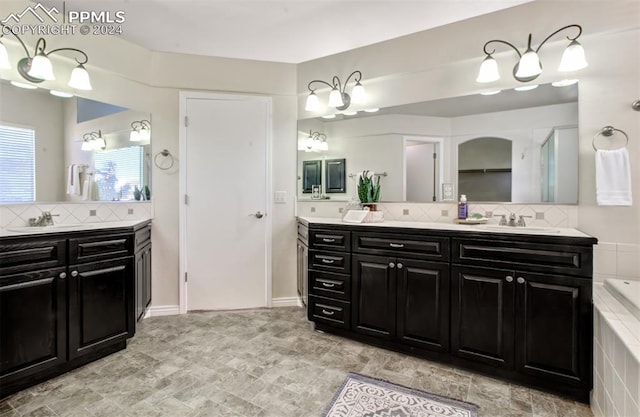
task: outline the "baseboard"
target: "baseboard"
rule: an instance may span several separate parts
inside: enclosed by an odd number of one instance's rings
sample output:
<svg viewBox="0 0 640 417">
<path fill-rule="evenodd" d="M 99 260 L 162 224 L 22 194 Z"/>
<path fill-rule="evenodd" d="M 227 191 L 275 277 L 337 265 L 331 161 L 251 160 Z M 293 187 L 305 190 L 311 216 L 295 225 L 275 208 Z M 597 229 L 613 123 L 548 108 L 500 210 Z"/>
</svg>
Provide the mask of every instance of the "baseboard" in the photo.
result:
<svg viewBox="0 0 640 417">
<path fill-rule="evenodd" d="M 272 307 L 275 308 L 280 307 L 284 307 L 301 306 L 301 304 L 298 297 L 283 297 L 279 298 L 276 298 L 272 299 Z"/>
<path fill-rule="evenodd" d="M 180 310 L 178 305 L 166 305 L 164 306 L 151 306 L 148 310 L 144 318 L 151 317 L 175 315 L 180 314 Z"/>
</svg>

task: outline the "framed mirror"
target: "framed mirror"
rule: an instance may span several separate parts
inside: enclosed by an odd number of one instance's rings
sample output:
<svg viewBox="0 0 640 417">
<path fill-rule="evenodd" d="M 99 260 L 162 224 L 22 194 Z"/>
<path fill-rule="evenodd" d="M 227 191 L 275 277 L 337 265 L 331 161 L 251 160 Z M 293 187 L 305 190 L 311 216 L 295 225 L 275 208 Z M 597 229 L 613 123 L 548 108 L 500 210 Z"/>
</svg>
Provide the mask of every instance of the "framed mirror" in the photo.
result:
<svg viewBox="0 0 640 417">
<path fill-rule="evenodd" d="M 62 98 L 54 96 L 44 89 L 30 90 L 19 88 L 3 81 L 0 85 L 0 127 L 9 127 L 31 133 L 28 141 L 19 145 L 10 143 L 13 139 L 4 134 L 3 142 L 13 149 L 21 149 L 20 159 L 10 158 L 5 151 L 0 157 L 0 169 L 3 173 L 3 177 L 0 203 L 74 201 L 130 201 L 143 200 L 151 197 L 151 134 L 151 115 L 147 112 L 134 110 L 78 97 Z M 149 122 L 145 135 L 134 138 L 139 140 L 131 142 L 132 123 L 143 120 Z M 18 170 L 19 166 L 31 166 L 30 170 Z M 14 192 L 29 189 L 30 193 Z M 31 174 L 28 179 L 25 172 Z"/>
<path fill-rule="evenodd" d="M 322 160 L 311 160 L 303 162 L 302 189 L 302 193 L 312 193 L 314 186 L 321 186 L 322 182 Z"/>
<path fill-rule="evenodd" d="M 346 159 L 342 158 L 343 159 L 337 159 L 325 160 L 326 183 L 325 190 L 326 193 L 346 193 Z"/>
<path fill-rule="evenodd" d="M 298 142 L 303 143 L 312 131 L 323 132 L 327 138 L 327 150 L 310 152 L 298 146 L 298 171 L 300 175 L 304 161 L 321 158 L 325 160 L 345 159 L 349 161 L 344 192 L 334 192 L 330 199 L 345 200 L 357 198 L 353 181 L 356 173 L 366 170 L 384 174 L 381 181 L 381 201 L 407 201 L 416 202 L 455 201 L 460 194 L 468 193 L 470 201 L 479 202 L 548 203 L 577 204 L 578 146 L 578 84 L 558 87 L 546 83 L 528 91 L 505 90 L 495 95 L 470 95 L 382 108 L 375 112 L 360 111 L 353 115 L 339 114 L 332 118 L 315 117 L 298 120 Z M 504 160 L 493 166 L 496 149 L 488 142 L 482 142 L 483 137 L 505 140 L 510 150 Z M 543 162 L 543 155 L 553 156 L 553 170 L 550 161 Z M 550 136 L 560 138 L 548 141 Z"/>
</svg>

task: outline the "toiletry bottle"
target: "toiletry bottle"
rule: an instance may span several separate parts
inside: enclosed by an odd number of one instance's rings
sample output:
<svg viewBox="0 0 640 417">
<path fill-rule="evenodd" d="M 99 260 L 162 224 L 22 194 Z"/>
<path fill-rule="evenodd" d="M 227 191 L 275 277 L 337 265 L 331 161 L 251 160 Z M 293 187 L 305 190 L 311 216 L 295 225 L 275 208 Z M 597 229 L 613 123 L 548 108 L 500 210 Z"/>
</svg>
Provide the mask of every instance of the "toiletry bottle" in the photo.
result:
<svg viewBox="0 0 640 417">
<path fill-rule="evenodd" d="M 461 219 L 466 219 L 468 216 L 468 207 L 466 195 L 461 195 L 460 200 L 458 204 L 458 218 Z"/>
</svg>

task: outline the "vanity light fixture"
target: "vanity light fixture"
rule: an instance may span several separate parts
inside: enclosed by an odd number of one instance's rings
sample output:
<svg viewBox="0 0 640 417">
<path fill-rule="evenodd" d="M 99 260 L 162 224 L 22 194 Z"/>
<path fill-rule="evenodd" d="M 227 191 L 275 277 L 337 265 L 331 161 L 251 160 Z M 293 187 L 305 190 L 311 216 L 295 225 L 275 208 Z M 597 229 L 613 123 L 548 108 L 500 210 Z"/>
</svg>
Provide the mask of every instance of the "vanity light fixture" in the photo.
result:
<svg viewBox="0 0 640 417">
<path fill-rule="evenodd" d="M 92 90 L 89 75 L 84 66 L 88 61 L 88 57 L 86 53 L 78 49 L 69 47 L 59 48 L 48 51 L 46 49 L 46 42 L 44 38 L 38 38 L 32 57 L 27 47 L 20 37 L 10 30 L 3 30 L 0 39 L 2 39 L 8 32 L 17 39 L 26 53 L 26 57 L 21 58 L 17 64 L 18 73 L 27 81 L 38 84 L 47 81 L 55 80 L 52 63 L 49 58 L 50 54 L 66 51 L 74 52 L 80 56 L 74 59 L 78 65 L 72 70 L 68 84 L 72 88 L 80 90 Z M 11 65 L 6 47 L 0 40 L 0 69 L 10 69 Z M 4 29 L 6 26 L 0 25 Z"/>
<path fill-rule="evenodd" d="M 96 132 L 90 132 L 83 135 L 83 141 L 82 145 L 81 150 L 85 151 L 102 150 L 106 149 L 106 142 L 102 136 L 100 130 Z"/>
<path fill-rule="evenodd" d="M 312 84 L 317 83 L 325 84 L 332 89 L 329 96 L 328 106 L 336 108 L 338 110 L 346 110 L 352 103 L 357 104 L 363 104 L 366 100 L 365 88 L 361 84 L 362 74 L 358 69 L 349 75 L 343 84 L 338 76 L 333 76 L 331 83 L 321 80 L 313 80 L 307 84 L 310 92 L 307 98 L 305 109 L 307 111 L 319 111 L 322 109 L 314 88 L 312 88 Z M 354 76 L 355 84 L 350 95 L 346 92 L 346 88 L 350 80 Z"/>
<path fill-rule="evenodd" d="M 560 28 L 545 38 L 539 46 L 534 50 L 531 45 L 533 36 L 529 33 L 527 49 L 522 55 L 516 46 L 506 41 L 502 40 L 491 40 L 485 43 L 483 50 L 486 56 L 480 67 L 476 81 L 480 83 L 485 83 L 495 81 L 500 79 L 497 62 L 492 55 L 495 51 L 495 48 L 490 51 L 486 48 L 492 43 L 502 43 L 514 49 L 519 56 L 519 60 L 513 68 L 513 75 L 516 80 L 522 82 L 528 82 L 537 78 L 542 71 L 542 65 L 539 58 L 538 53 L 544 44 L 552 37 L 558 33 L 566 29 L 576 28 L 579 31 L 575 37 L 566 36 L 570 42 L 564 52 L 559 66 L 557 71 L 566 72 L 576 71 L 588 67 L 583 47 L 577 40 L 582 32 L 581 25 L 573 24 Z"/>
<path fill-rule="evenodd" d="M 135 121 L 130 124 L 132 129 L 130 135 L 130 142 L 136 142 L 145 141 L 150 139 L 150 133 L 151 125 L 148 120 L 142 120 L 138 121 Z"/>
<path fill-rule="evenodd" d="M 304 148 L 305 152 L 311 152 L 328 151 L 327 135 L 319 132 L 314 132 L 310 130 L 309 135 L 304 144 Z"/>
</svg>

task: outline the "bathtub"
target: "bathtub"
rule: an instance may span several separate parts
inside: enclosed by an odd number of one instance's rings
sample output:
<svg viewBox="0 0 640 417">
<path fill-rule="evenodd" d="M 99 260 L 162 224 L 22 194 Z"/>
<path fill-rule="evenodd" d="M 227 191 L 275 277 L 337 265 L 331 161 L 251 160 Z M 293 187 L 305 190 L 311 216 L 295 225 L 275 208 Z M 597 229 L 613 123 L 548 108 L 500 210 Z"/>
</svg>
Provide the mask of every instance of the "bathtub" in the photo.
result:
<svg viewBox="0 0 640 417">
<path fill-rule="evenodd" d="M 605 289 L 615 297 L 636 319 L 640 321 L 640 281 L 636 281 L 619 279 L 605 279 L 604 284 Z"/>
<path fill-rule="evenodd" d="M 591 407 L 595 417 L 640 416 L 640 281 L 616 279 L 607 279 L 603 284 L 595 283 L 593 289 L 594 312 L 593 316 L 594 332 L 594 358 L 593 389 L 591 397 Z"/>
</svg>

